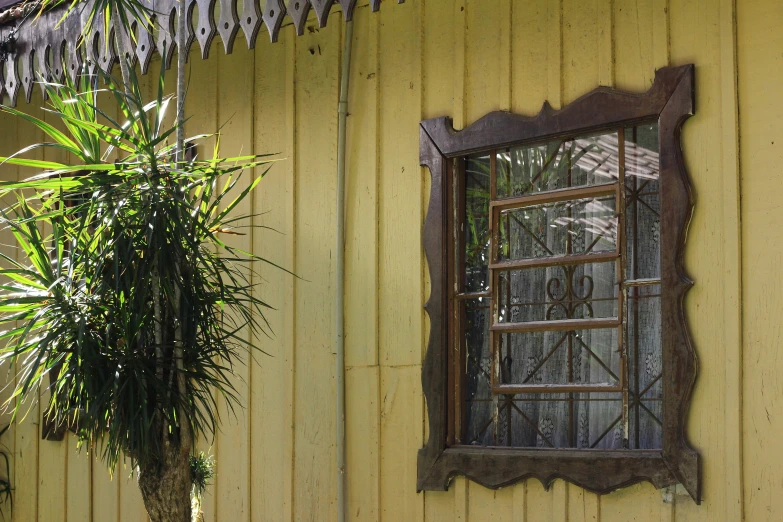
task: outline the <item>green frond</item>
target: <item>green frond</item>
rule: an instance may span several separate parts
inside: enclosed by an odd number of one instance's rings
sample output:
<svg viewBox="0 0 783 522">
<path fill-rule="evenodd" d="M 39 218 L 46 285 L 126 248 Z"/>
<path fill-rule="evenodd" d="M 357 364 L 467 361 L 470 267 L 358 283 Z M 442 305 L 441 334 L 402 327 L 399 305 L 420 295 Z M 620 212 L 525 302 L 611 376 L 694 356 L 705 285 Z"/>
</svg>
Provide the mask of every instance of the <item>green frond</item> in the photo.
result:
<svg viewBox="0 0 783 522">
<path fill-rule="evenodd" d="M 168 139 L 177 129 L 164 126 L 164 115 L 170 99 L 162 95 L 162 76 L 156 99 L 145 102 L 134 74 L 130 86 L 120 86 L 109 77 L 100 91 L 90 82 L 45 83 L 50 102 L 49 113 L 63 124 L 57 127 L 9 108 L 2 109 L 41 129 L 52 141 L 47 144 L 33 144 L 0 161 L 33 169 L 32 175 L 24 180 L 0 182 L 0 199 L 11 202 L 0 210 L 0 224 L 12 232 L 24 260 L 0 252 L 0 338 L 6 339 L 0 358 L 15 364 L 20 377 L 6 406 L 21 416 L 22 403 L 34 399 L 42 388 L 51 390 L 46 410 L 54 421 L 77 427 L 81 438 L 98 444 L 99 453 L 112 469 L 125 454 L 136 466 L 159 456 L 163 434 L 175 442 L 185 424 L 196 434 L 211 436 L 220 424 L 218 402 L 226 401 L 231 412 L 238 404 L 238 393 L 232 384 L 233 369 L 253 347 L 243 333 L 272 335 L 263 312 L 270 309 L 252 282 L 255 264 L 266 259 L 227 245 L 220 236 L 245 217 L 232 214 L 259 187 L 272 159 L 253 155 L 222 159 L 218 147 L 211 158 L 176 163 Z M 29 158 L 30 154 L 49 145 L 71 152 L 73 164 Z M 99 93 L 114 98 L 121 108 L 120 122 L 108 117 L 99 109 Z M 106 150 L 120 152 L 118 161 L 106 162 Z M 182 374 L 187 388 L 182 394 L 176 384 Z M 182 368 L 178 368 L 176 353 L 182 349 Z M 202 134 L 188 139 L 194 143 L 205 138 Z M 259 169 L 249 184 L 242 181 Z"/>
</svg>

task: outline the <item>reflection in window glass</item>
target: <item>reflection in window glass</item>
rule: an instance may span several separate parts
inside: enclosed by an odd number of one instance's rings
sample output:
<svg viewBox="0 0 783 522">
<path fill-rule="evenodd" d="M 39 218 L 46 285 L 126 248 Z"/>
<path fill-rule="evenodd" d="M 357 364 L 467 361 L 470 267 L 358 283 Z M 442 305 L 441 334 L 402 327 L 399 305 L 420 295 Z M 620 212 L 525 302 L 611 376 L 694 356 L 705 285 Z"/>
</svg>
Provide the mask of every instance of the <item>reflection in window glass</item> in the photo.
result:
<svg viewBox="0 0 783 522">
<path fill-rule="evenodd" d="M 474 158 L 468 158 L 465 165 L 465 208 L 464 223 L 465 247 L 464 252 L 465 274 L 465 292 L 471 292 L 487 291 L 489 287 L 487 268 L 489 260 L 489 211 L 490 189 L 490 160 L 489 156 Z"/>
<path fill-rule="evenodd" d="M 497 198 L 503 198 L 573 187 L 578 187 L 617 182 L 619 172 L 618 137 L 616 131 L 566 140 L 556 140 L 540 144 L 506 149 L 497 153 Z"/>
<path fill-rule="evenodd" d="M 503 323 L 521 323 L 533 321 L 553 321 L 565 319 L 577 319 L 618 317 L 617 307 L 618 287 L 616 277 L 616 262 L 611 262 L 552 266 L 519 269 L 499 272 L 498 293 L 498 322 Z"/>
<path fill-rule="evenodd" d="M 462 444 L 544 448 L 661 449 L 663 412 L 660 286 L 660 173 L 657 123 L 626 127 L 620 135 L 615 131 L 495 151 L 497 199 L 619 182 L 620 158 L 624 156 L 624 207 L 612 196 L 576 197 L 554 203 L 521 205 L 498 212 L 496 249 L 498 262 L 531 261 L 542 266 L 495 269 L 495 284 L 488 279 L 491 156 L 470 158 L 465 162 L 464 203 L 464 271 L 460 276 L 466 292 L 491 290 L 493 297 L 460 301 L 466 366 L 464 405 L 458 437 Z M 495 331 L 500 383 L 508 385 L 617 385 L 624 381 L 629 414 L 623 422 L 623 392 L 575 391 L 568 393 L 535 393 L 493 394 L 490 385 L 492 348 L 490 342 L 491 302 L 497 306 L 497 325 L 521 329 L 529 322 L 620 318 L 622 326 L 566 330 L 547 329 L 532 331 Z M 624 243 L 622 264 L 611 258 L 603 262 L 548 263 L 546 259 L 570 255 L 614 253 Z M 627 358 L 621 365 L 620 338 Z M 620 294 L 626 301 L 620 309 Z"/>
<path fill-rule="evenodd" d="M 553 256 L 569 254 L 584 254 L 611 251 L 616 250 L 617 220 L 614 195 L 603 197 L 556 202 L 510 209 L 501 211 L 499 222 L 498 257 L 499 261 Z"/>
<path fill-rule="evenodd" d="M 618 344 L 617 329 L 613 328 L 567 331 L 546 331 L 507 333 L 501 335 L 500 349 L 501 383 L 506 384 L 565 384 L 572 383 L 617 385 L 620 381 L 620 359 L 617 349 Z"/>
</svg>

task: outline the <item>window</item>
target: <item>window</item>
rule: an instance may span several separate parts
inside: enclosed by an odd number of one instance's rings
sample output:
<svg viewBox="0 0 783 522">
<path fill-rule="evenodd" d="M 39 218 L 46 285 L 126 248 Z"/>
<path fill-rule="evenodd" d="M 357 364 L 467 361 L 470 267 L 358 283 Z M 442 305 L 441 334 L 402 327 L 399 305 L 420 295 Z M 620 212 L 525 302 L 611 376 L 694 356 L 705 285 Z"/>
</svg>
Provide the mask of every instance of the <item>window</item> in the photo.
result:
<svg viewBox="0 0 783 522">
<path fill-rule="evenodd" d="M 660 69 L 651 90 L 640 96 L 600 88 L 557 112 L 546 106 L 535 119 L 494 112 L 458 133 L 444 117 L 421 124 L 421 158 L 432 174 L 433 186 L 424 235 L 433 291 L 427 306 L 432 329 L 422 380 L 429 411 L 430 439 L 419 455 L 419 489 L 446 489 L 452 476 L 462 474 L 489 487 L 499 487 L 533 475 L 547 486 L 556 476 L 601 493 L 645 479 L 660 487 L 679 482 L 699 501 L 699 459 L 685 437 L 688 404 L 696 373 L 696 360 L 686 327 L 681 298 L 692 283 L 681 274 L 684 237 L 692 206 L 679 143 L 680 126 L 693 110 L 693 66 Z"/>
</svg>

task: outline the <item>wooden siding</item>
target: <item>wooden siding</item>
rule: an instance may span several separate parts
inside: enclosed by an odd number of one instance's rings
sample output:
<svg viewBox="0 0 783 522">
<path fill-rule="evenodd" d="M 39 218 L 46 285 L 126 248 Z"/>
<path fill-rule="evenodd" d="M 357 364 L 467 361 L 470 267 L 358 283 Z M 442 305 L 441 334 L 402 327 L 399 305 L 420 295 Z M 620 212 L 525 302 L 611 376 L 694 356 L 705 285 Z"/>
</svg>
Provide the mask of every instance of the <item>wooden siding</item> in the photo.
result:
<svg viewBox="0 0 783 522">
<path fill-rule="evenodd" d="M 783 366 L 779 359 L 781 294 L 781 184 L 776 173 L 783 158 L 783 106 L 779 98 L 783 13 L 774 0 L 713 0 L 412 0 L 372 16 L 365 0 L 357 7 L 349 103 L 346 256 L 347 415 L 349 519 L 360 521 L 570 521 L 743 521 L 783 519 L 783 501 L 778 493 L 783 475 L 783 456 L 774 445 L 783 426 L 780 401 Z M 536 480 L 493 491 L 457 477 L 447 492 L 416 493 L 416 454 L 428 432 L 419 374 L 429 328 L 422 307 L 430 289 L 421 246 L 421 231 L 429 190 L 429 176 L 418 166 L 418 121 L 449 114 L 459 129 L 495 108 L 535 115 L 545 99 L 558 108 L 600 84 L 640 92 L 650 87 L 655 67 L 696 63 L 697 114 L 685 124 L 682 141 L 697 204 L 687 243 L 685 267 L 696 283 L 685 301 L 700 366 L 688 432 L 703 458 L 703 505 L 671 490 L 675 502 L 663 502 L 663 493 L 644 483 L 600 497 L 558 480 L 548 492 Z M 300 280 L 264 268 L 258 292 L 279 309 L 268 316 L 276 337 L 258 340 L 271 355 L 237 371 L 237 383 L 244 387 L 247 409 L 236 418 L 229 415 L 211 450 L 217 458 L 217 478 L 206 497 L 207 521 L 336 521 L 336 493 L 333 325 L 335 180 L 338 81 L 343 24 L 335 20 L 320 30 L 312 12 L 304 37 L 295 38 L 293 26 L 285 26 L 276 45 L 260 38 L 253 52 L 238 45 L 230 57 L 217 45 L 208 61 L 192 60 L 189 132 L 209 132 L 222 125 L 224 152 L 278 152 L 286 159 L 275 166 L 245 210 L 263 214 L 255 221 L 268 227 L 236 241 L 300 274 Z M 60 443 L 39 440 L 37 409 L 0 439 L 13 453 L 14 521 L 144 521 L 138 491 L 123 469 L 111 483 L 101 465 L 76 452 L 73 436 Z M 41 138 L 33 128 L 5 117 L 0 120 L 0 155 Z M 1 168 L 6 179 L 18 176 L 17 168 Z M 37 92 L 31 110 L 43 105 Z"/>
</svg>

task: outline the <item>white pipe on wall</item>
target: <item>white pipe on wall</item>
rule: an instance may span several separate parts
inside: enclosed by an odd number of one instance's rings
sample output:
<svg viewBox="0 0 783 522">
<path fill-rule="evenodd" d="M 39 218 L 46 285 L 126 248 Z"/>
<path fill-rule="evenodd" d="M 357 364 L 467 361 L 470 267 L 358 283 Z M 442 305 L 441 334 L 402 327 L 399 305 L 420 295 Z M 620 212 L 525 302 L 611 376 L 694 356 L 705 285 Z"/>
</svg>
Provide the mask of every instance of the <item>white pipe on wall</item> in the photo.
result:
<svg viewBox="0 0 783 522">
<path fill-rule="evenodd" d="M 337 430 L 337 456 L 338 522 L 345 522 L 347 510 L 346 477 L 345 390 L 344 297 L 345 207 L 345 181 L 346 129 L 349 77 L 352 46 L 353 21 L 348 21 L 345 26 L 344 43 L 338 109 L 337 189 L 336 228 L 337 243 L 336 248 L 335 342 L 336 346 Z"/>
</svg>

